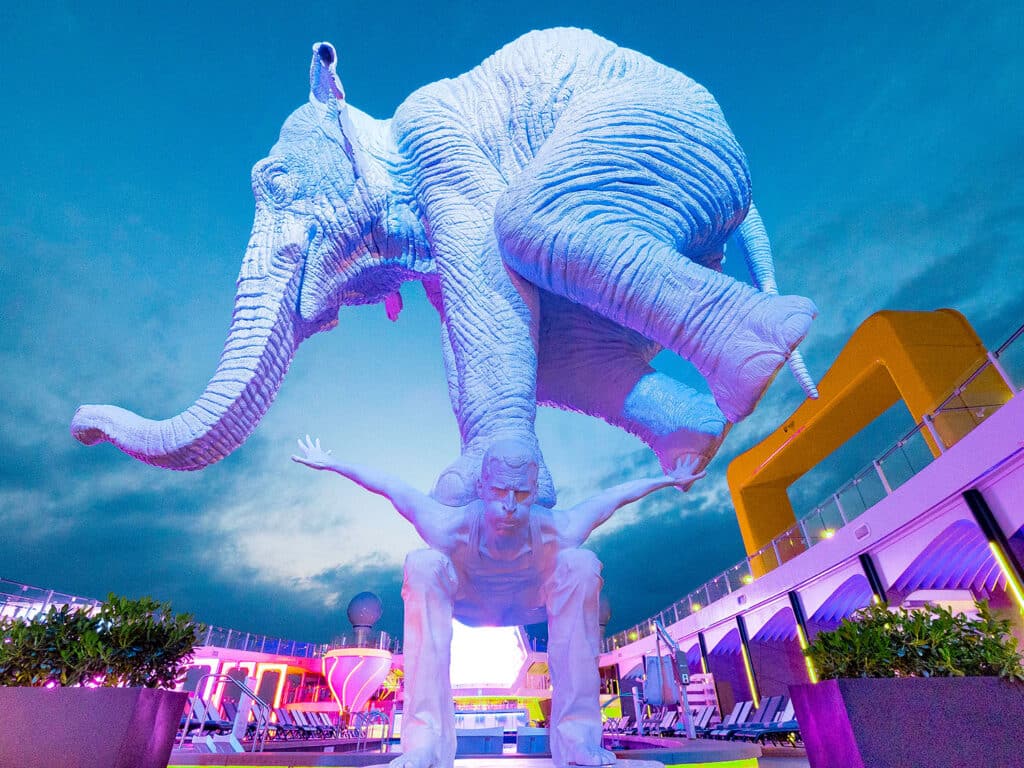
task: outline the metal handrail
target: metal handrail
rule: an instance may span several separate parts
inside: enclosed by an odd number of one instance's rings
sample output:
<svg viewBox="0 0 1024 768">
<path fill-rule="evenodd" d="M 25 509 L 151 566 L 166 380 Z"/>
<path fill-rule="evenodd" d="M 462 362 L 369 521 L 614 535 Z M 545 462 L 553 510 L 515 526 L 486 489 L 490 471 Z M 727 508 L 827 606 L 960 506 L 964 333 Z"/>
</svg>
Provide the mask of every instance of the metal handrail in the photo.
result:
<svg viewBox="0 0 1024 768">
<path fill-rule="evenodd" d="M 753 561 L 774 558 L 776 568 L 783 563 L 778 546 L 802 540 L 808 549 L 818 543 L 805 533 L 804 523 L 829 502 L 823 502 L 798 519 L 795 524 L 778 535 L 758 550 L 699 586 L 654 616 L 603 640 L 603 650 L 607 651 L 627 645 L 655 632 L 655 622 L 663 621 L 666 613 L 671 611 L 677 622 L 713 601 L 710 589 L 723 579 L 727 593 L 733 591 L 729 581 L 729 574 L 746 566 L 747 572 L 752 578 Z M 1024 323 L 1010 337 L 964 378 L 938 406 L 923 416 L 922 420 L 899 439 L 880 453 L 869 465 L 860 470 L 831 496 L 833 500 L 858 486 L 872 472 L 877 475 L 886 495 L 893 492 L 880 464 L 920 432 L 932 436 L 940 452 L 948 448 L 936 431 L 933 420 L 936 415 L 953 411 L 947 405 L 960 396 L 988 367 L 993 367 L 1012 393 L 1011 399 L 1024 390 L 1016 386 L 1008 374 L 999 364 L 999 359 L 1007 349 L 1024 336 Z M 844 525 L 857 515 L 847 516 L 837 504 L 840 517 Z M 1001 407 L 1004 403 L 976 407 Z M 679 606 L 684 606 L 684 612 L 679 612 Z"/>
<path fill-rule="evenodd" d="M 253 752 L 262 752 L 263 750 L 270 721 L 270 706 L 244 683 L 226 673 L 207 673 L 200 677 L 196 684 L 195 696 L 190 698 L 190 702 L 181 736 L 179 740 L 178 748 L 182 749 L 191 726 L 192 717 L 195 712 L 196 701 L 201 699 L 200 692 L 203 688 L 204 682 L 212 679 L 233 683 L 246 695 L 253 701 L 254 720 L 256 725 L 253 738 Z M 201 735 L 209 718 L 210 703 L 204 702 L 203 715 L 197 733 Z"/>
<path fill-rule="evenodd" d="M 356 751 L 362 751 L 369 736 L 369 729 L 376 721 L 383 726 L 381 741 L 381 752 L 387 752 L 390 730 L 390 720 L 387 714 L 379 710 L 370 710 L 366 712 L 354 713 L 352 717 L 352 726 L 356 733 Z"/>
<path fill-rule="evenodd" d="M 656 654 L 658 658 L 658 664 L 661 665 L 661 642 L 665 642 L 671 652 L 671 667 L 679 695 L 678 699 L 682 708 L 682 713 L 688 739 L 696 739 L 696 734 L 692 714 L 689 705 L 687 686 L 688 678 L 688 670 L 685 677 L 680 667 L 679 660 L 680 649 L 677 643 L 671 636 L 661 621 L 655 620 L 655 632 Z M 659 669 L 659 677 L 663 677 L 663 669 Z"/>
</svg>

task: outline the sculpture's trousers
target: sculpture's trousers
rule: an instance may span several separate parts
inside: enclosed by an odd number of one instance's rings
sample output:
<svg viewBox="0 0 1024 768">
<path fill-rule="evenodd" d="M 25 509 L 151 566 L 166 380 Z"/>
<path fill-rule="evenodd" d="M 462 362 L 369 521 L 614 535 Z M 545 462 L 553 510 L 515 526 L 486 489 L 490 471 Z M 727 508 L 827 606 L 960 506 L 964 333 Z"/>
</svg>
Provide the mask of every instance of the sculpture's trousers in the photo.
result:
<svg viewBox="0 0 1024 768">
<path fill-rule="evenodd" d="M 548 615 L 549 639 L 548 650 L 553 690 L 550 732 L 552 755 L 555 765 L 561 768 L 576 760 L 576 755 L 600 748 L 602 734 L 599 695 L 598 661 L 600 632 L 598 623 L 601 563 L 591 551 L 572 549 L 559 552 L 550 573 L 543 574 L 541 593 Z M 458 578 L 451 560 L 435 550 L 419 550 L 407 556 L 402 594 L 405 606 L 404 648 L 405 670 L 405 691 L 401 741 L 403 755 L 426 748 L 435 752 L 430 762 L 442 768 L 453 765 L 456 743 L 450 676 L 451 625 Z"/>
</svg>

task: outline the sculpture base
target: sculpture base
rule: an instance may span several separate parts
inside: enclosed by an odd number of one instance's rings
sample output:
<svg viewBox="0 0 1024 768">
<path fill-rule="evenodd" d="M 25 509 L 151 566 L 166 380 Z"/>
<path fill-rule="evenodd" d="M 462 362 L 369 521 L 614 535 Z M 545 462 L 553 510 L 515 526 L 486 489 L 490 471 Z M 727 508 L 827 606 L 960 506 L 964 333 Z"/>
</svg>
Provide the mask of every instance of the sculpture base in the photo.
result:
<svg viewBox="0 0 1024 768">
<path fill-rule="evenodd" d="M 303 766 L 335 766 L 339 768 L 388 768 L 389 762 L 398 754 L 297 751 L 293 752 L 270 751 L 262 753 L 247 753 L 228 755 L 177 753 L 173 754 L 168 768 L 181 768 L 185 766 L 269 766 L 295 768 Z M 761 749 L 755 744 L 698 740 L 689 743 L 678 739 L 676 744 L 660 750 L 644 750 L 643 759 L 633 759 L 619 754 L 615 768 L 663 768 L 667 765 L 695 768 L 713 768 L 718 765 L 733 768 L 756 768 Z M 556 768 L 550 756 L 532 756 L 507 754 L 481 757 L 456 758 L 454 768 Z M 660 751 L 655 761 L 650 753 Z"/>
</svg>

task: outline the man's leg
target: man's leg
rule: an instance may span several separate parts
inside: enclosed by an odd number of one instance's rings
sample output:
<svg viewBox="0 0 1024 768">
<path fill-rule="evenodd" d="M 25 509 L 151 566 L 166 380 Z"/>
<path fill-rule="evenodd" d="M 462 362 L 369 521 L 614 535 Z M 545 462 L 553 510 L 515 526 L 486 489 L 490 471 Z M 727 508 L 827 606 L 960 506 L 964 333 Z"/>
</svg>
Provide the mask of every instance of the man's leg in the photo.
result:
<svg viewBox="0 0 1024 768">
<path fill-rule="evenodd" d="M 600 575 L 601 563 L 591 551 L 579 549 L 568 549 L 558 553 L 554 570 L 544 586 L 549 632 L 548 652 L 553 690 L 550 735 L 552 757 L 557 768 L 564 768 L 569 765 L 607 765 L 615 762 L 615 755 L 602 748 L 602 727 L 599 697 L 600 687 L 598 664 L 600 634 L 599 623 L 599 596 L 602 583 Z"/>
<path fill-rule="evenodd" d="M 402 594 L 405 612 L 404 631 L 405 691 L 401 741 L 402 755 L 391 762 L 394 768 L 452 768 L 456 748 L 454 713 L 450 682 L 450 662 L 453 604 L 458 582 L 452 563 L 444 554 L 430 549 L 411 552 L 406 558 Z"/>
</svg>

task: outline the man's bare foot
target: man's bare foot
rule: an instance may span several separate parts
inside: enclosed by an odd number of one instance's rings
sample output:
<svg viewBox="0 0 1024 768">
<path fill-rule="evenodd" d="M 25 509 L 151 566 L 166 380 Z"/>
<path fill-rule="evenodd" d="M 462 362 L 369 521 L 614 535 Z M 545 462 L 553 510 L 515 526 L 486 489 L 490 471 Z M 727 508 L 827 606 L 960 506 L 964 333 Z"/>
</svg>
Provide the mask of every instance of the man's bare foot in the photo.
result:
<svg viewBox="0 0 1024 768">
<path fill-rule="evenodd" d="M 420 747 L 401 754 L 390 762 L 390 768 L 448 768 L 445 766 L 441 766 L 437 756 L 436 750 L 426 747 Z"/>
<path fill-rule="evenodd" d="M 616 762 L 616 756 L 612 752 L 597 746 L 583 745 L 574 745 L 568 751 L 566 757 L 569 765 L 586 766 L 603 766 L 614 765 Z"/>
<path fill-rule="evenodd" d="M 727 419 L 736 423 L 751 413 L 779 370 L 809 331 L 811 322 L 817 314 L 817 309 L 811 300 L 798 296 L 784 296 L 761 294 L 747 312 L 740 325 L 722 345 L 719 359 L 707 378 L 716 402 Z"/>
</svg>

